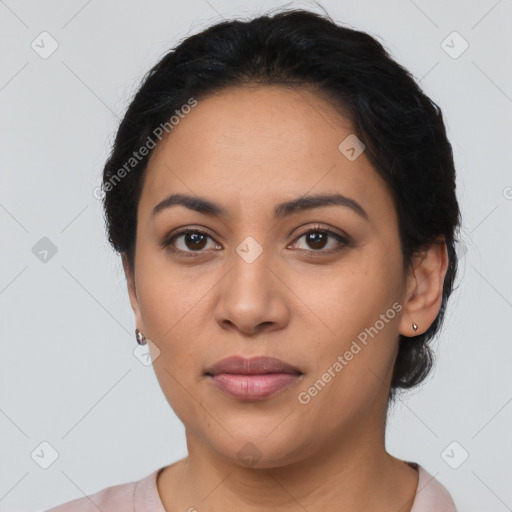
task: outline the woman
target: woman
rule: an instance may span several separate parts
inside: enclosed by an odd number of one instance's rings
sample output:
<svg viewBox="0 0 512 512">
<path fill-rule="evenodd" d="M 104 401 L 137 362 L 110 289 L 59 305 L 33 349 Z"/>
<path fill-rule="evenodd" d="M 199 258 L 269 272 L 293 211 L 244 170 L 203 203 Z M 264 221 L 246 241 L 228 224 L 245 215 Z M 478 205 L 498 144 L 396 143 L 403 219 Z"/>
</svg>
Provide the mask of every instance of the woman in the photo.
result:
<svg viewBox="0 0 512 512">
<path fill-rule="evenodd" d="M 454 247 L 460 219 L 451 146 L 446 137 L 441 111 L 375 39 L 364 33 L 340 26 L 325 17 L 299 9 L 245 21 L 224 21 L 184 40 L 149 71 L 122 121 L 102 179 L 109 240 L 122 259 L 135 318 L 137 343 L 147 345 L 159 383 L 171 407 L 185 426 L 188 456 L 135 482 L 120 484 L 51 509 L 55 512 L 101 510 L 171 511 L 218 510 L 268 511 L 317 510 L 444 512 L 456 510 L 448 490 L 418 463 L 397 459 L 385 451 L 386 414 L 400 390 L 410 389 L 424 380 L 432 366 L 431 340 L 441 325 L 458 267 Z"/>
</svg>

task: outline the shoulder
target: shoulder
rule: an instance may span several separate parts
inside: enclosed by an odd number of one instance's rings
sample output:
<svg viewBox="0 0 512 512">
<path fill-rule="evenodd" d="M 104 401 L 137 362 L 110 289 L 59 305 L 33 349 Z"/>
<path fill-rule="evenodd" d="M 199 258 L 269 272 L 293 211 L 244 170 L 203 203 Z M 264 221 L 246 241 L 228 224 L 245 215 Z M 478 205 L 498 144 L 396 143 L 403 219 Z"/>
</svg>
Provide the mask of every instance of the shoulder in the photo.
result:
<svg viewBox="0 0 512 512">
<path fill-rule="evenodd" d="M 414 502 L 410 512 L 457 512 L 454 501 L 445 486 L 424 468 L 417 463 L 413 463 L 419 473 L 419 480 Z"/>
<path fill-rule="evenodd" d="M 140 480 L 116 485 L 108 487 L 89 495 L 84 496 L 62 504 L 47 510 L 44 512 L 98 512 L 99 509 L 103 512 L 137 512 L 136 502 L 149 491 L 154 491 L 153 485 L 156 481 L 156 476 L 159 470 L 156 470 Z"/>
<path fill-rule="evenodd" d="M 105 488 L 93 494 L 78 498 L 62 504 L 48 510 L 47 512 L 96 512 L 101 509 L 104 512 L 114 512 L 122 510 L 129 512 L 133 512 L 134 494 L 136 483 L 131 482 Z"/>
</svg>

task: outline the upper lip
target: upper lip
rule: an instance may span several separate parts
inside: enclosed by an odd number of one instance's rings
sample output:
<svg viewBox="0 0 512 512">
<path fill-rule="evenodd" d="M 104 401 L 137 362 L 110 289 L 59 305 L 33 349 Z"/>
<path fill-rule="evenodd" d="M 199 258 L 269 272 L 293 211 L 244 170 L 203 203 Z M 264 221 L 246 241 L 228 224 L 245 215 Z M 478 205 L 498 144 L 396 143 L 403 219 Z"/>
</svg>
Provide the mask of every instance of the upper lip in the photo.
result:
<svg viewBox="0 0 512 512">
<path fill-rule="evenodd" d="M 297 368 L 287 363 L 276 358 L 263 356 L 249 358 L 245 358 L 240 356 L 232 356 L 221 360 L 206 369 L 205 374 L 213 376 L 223 373 L 232 374 L 245 374 L 250 375 L 257 374 L 280 373 L 286 373 L 301 374 L 302 372 Z"/>
</svg>

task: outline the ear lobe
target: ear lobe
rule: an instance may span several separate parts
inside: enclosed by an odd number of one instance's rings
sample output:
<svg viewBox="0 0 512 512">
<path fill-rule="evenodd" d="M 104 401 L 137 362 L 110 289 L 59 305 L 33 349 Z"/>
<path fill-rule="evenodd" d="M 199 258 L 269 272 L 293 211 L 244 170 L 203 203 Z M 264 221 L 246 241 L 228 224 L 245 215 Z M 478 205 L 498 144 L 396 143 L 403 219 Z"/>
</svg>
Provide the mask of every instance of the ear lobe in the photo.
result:
<svg viewBox="0 0 512 512">
<path fill-rule="evenodd" d="M 416 336 L 426 331 L 435 319 L 440 309 L 442 302 L 443 289 L 445 276 L 448 268 L 449 260 L 445 241 L 443 236 L 426 249 L 415 255 L 413 266 L 409 274 L 406 300 L 404 307 L 406 313 L 402 318 L 400 324 L 400 333 L 406 336 Z M 413 328 L 413 322 L 419 326 L 416 332 Z"/>
</svg>

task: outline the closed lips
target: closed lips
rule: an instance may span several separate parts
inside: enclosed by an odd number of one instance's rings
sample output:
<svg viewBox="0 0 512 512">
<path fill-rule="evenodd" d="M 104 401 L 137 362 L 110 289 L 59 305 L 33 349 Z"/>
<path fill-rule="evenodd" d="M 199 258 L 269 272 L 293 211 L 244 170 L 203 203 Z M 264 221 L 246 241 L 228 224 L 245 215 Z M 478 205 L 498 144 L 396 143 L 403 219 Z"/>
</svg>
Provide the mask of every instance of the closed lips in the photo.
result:
<svg viewBox="0 0 512 512">
<path fill-rule="evenodd" d="M 258 375 L 276 373 L 287 373 L 299 375 L 303 373 L 298 368 L 275 358 L 264 356 L 249 358 L 244 358 L 240 356 L 233 356 L 224 359 L 207 368 L 205 372 L 206 375 L 213 376 L 220 374 Z"/>
<path fill-rule="evenodd" d="M 302 372 L 296 367 L 278 359 L 266 356 L 247 358 L 240 356 L 232 356 L 218 362 L 206 369 L 207 382 L 232 399 L 245 402 L 264 401 L 289 389 L 303 378 Z"/>
</svg>

